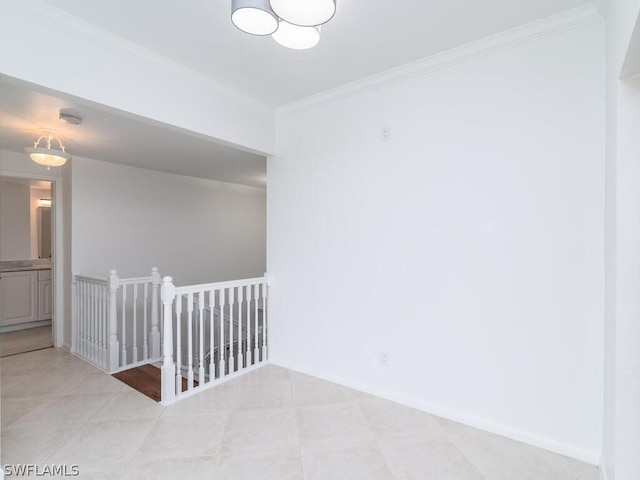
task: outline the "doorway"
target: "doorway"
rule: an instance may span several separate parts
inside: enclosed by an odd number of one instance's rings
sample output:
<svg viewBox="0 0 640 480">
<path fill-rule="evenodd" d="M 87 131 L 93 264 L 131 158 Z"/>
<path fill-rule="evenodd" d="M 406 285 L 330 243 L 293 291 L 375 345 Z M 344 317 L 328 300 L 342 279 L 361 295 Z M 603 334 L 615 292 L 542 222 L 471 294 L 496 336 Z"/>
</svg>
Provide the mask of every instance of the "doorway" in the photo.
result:
<svg viewBox="0 0 640 480">
<path fill-rule="evenodd" d="M 54 279 L 55 235 L 54 228 L 55 208 L 53 182 L 45 180 L 17 177 L 1 176 L 0 182 L 0 357 L 54 346 Z"/>
</svg>

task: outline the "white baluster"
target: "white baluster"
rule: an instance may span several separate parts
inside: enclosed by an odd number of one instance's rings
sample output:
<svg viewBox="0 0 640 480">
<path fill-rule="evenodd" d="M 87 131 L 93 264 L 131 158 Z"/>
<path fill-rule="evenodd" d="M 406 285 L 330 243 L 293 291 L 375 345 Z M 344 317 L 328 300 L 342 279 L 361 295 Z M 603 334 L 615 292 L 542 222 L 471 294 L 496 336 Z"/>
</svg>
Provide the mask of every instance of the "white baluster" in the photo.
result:
<svg viewBox="0 0 640 480">
<path fill-rule="evenodd" d="M 82 356 L 82 318 L 83 312 L 82 285 L 82 281 L 78 279 L 76 287 L 76 307 L 77 313 L 76 336 L 76 348 L 78 353 Z"/>
<path fill-rule="evenodd" d="M 103 368 L 107 367 L 106 347 L 107 331 L 107 289 L 105 285 L 101 285 L 100 293 L 101 297 L 100 312 L 100 347 L 101 355 L 100 364 Z"/>
<path fill-rule="evenodd" d="M 95 362 L 95 315 L 96 310 L 95 305 L 95 285 L 92 281 L 89 285 L 89 293 L 88 298 L 89 302 L 88 331 L 89 342 L 88 357 L 92 362 Z"/>
<path fill-rule="evenodd" d="M 161 281 L 160 275 L 157 268 L 153 267 L 151 273 L 152 283 L 151 323 L 150 342 L 151 346 L 150 353 L 150 358 L 155 359 L 160 358 L 161 333 L 158 327 L 159 323 L 159 318 L 158 305 L 159 299 L 158 292 Z"/>
<path fill-rule="evenodd" d="M 80 349 L 81 355 L 86 356 L 86 344 L 85 333 L 86 311 L 86 305 L 85 286 L 85 282 L 80 282 L 80 303 L 81 307 L 80 328 Z"/>
<path fill-rule="evenodd" d="M 188 355 L 187 359 L 188 365 L 188 379 L 187 384 L 189 390 L 193 389 L 194 374 L 193 369 L 193 312 L 194 308 L 193 301 L 193 293 L 188 293 L 187 303 L 188 317 L 187 323 L 188 343 Z"/>
<path fill-rule="evenodd" d="M 182 377 L 181 373 L 182 367 L 182 355 L 181 334 L 182 324 L 181 326 L 182 303 L 182 295 L 177 295 L 175 299 L 176 328 L 176 368 L 175 383 L 176 395 L 180 395 L 182 392 Z"/>
<path fill-rule="evenodd" d="M 122 286 L 121 303 L 122 301 L 121 316 L 121 366 L 127 366 L 126 338 L 126 309 L 127 289 L 127 285 L 123 284 Z"/>
<path fill-rule="evenodd" d="M 173 359 L 172 317 L 172 307 L 175 295 L 175 287 L 172 282 L 172 277 L 168 276 L 163 279 L 161 294 L 163 305 L 163 332 L 164 332 L 162 353 L 163 355 L 163 361 L 161 369 L 161 401 L 165 405 L 174 401 L 176 396 L 176 392 L 174 380 L 176 368 Z"/>
<path fill-rule="evenodd" d="M 253 293 L 251 285 L 247 285 L 246 290 L 247 295 L 246 298 L 246 303 L 247 319 L 246 323 L 247 327 L 247 338 L 246 359 L 246 363 L 247 367 L 252 365 L 253 360 L 252 359 L 251 333 L 251 323 L 252 319 L 251 310 L 251 305 L 253 298 Z"/>
<path fill-rule="evenodd" d="M 78 312 L 78 306 L 77 301 L 78 297 L 77 274 L 74 272 L 72 272 L 72 290 L 71 305 L 72 311 L 71 334 L 71 353 L 77 353 L 77 345 L 78 319 L 79 321 Z"/>
<path fill-rule="evenodd" d="M 92 339 L 92 360 L 97 363 L 98 359 L 98 286 L 96 283 L 92 283 L 92 317 L 91 321 Z"/>
<path fill-rule="evenodd" d="M 238 310 L 239 308 L 238 316 L 239 320 L 238 331 L 238 354 L 237 365 L 239 371 L 244 367 L 243 342 L 242 332 L 243 314 L 244 287 L 240 286 L 238 289 Z"/>
<path fill-rule="evenodd" d="M 200 385 L 204 384 L 205 379 L 204 358 L 204 331 L 203 329 L 204 323 L 205 292 L 201 290 L 198 294 L 199 318 L 199 359 L 198 380 Z"/>
<path fill-rule="evenodd" d="M 138 284 L 134 283 L 132 286 L 133 294 L 133 318 L 132 341 L 132 363 L 136 363 L 138 358 L 137 353 L 137 311 L 138 301 L 137 303 L 138 295 Z"/>
<path fill-rule="evenodd" d="M 84 311 L 83 283 L 84 282 L 80 281 L 78 283 L 78 296 L 77 300 L 78 304 L 78 349 L 80 354 L 83 355 L 83 333 Z"/>
<path fill-rule="evenodd" d="M 266 279 L 268 277 L 265 273 L 265 280 L 262 285 L 263 297 L 263 307 L 262 332 L 263 336 L 262 349 L 262 360 L 264 363 L 267 359 L 267 310 L 267 292 L 268 288 Z"/>
<path fill-rule="evenodd" d="M 91 292 L 92 286 L 90 282 L 87 282 L 86 287 L 86 318 L 85 322 L 86 326 L 85 336 L 86 340 L 86 350 L 85 354 L 87 358 L 91 359 L 91 321 L 92 315 Z"/>
<path fill-rule="evenodd" d="M 259 347 L 259 329 L 258 314 L 259 292 L 259 287 L 258 283 L 253 285 L 255 299 L 254 304 L 254 333 L 255 337 L 254 348 L 254 362 L 258 364 L 260 360 Z"/>
<path fill-rule="evenodd" d="M 119 346 L 117 324 L 117 295 L 119 280 L 116 270 L 111 270 L 109 273 L 109 307 L 108 311 L 109 317 L 108 342 L 107 346 L 108 354 L 108 369 L 109 373 L 114 373 L 119 367 L 118 360 L 119 350 Z"/>
<path fill-rule="evenodd" d="M 209 369 L 210 382 L 214 381 L 216 376 L 215 363 L 215 295 L 215 290 L 211 290 L 209 293 L 209 306 L 210 310 L 209 319 L 209 329 L 210 333 L 209 352 L 209 356 L 210 360 Z"/>
<path fill-rule="evenodd" d="M 229 324 L 229 347 L 230 351 L 229 362 L 229 373 L 233 373 L 235 370 L 234 345 L 234 308 L 235 300 L 234 296 L 235 292 L 235 287 L 231 287 L 229 290 L 229 303 L 230 307 Z"/>
<path fill-rule="evenodd" d="M 225 289 L 219 289 L 219 298 L 220 308 L 219 312 L 220 324 L 220 341 L 218 349 L 220 358 L 219 365 L 220 372 L 219 373 L 219 378 L 223 378 L 226 373 L 226 356 L 224 318 L 225 294 Z"/>
<path fill-rule="evenodd" d="M 145 282 L 143 285 L 143 347 L 143 360 L 147 360 L 149 351 L 148 350 L 148 323 L 147 312 L 148 296 L 149 284 Z"/>
</svg>

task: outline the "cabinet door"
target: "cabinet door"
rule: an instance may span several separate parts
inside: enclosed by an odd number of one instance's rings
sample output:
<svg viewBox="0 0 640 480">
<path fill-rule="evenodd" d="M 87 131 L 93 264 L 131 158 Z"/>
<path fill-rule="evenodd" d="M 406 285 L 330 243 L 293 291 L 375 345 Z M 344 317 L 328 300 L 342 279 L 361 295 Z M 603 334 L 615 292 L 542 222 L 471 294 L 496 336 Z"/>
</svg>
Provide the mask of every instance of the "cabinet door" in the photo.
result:
<svg viewBox="0 0 640 480">
<path fill-rule="evenodd" d="M 37 321 L 38 314 L 37 307 L 37 271 L 4 272 L 0 276 L 0 326 L 4 326 Z"/>
<path fill-rule="evenodd" d="M 39 280 L 38 283 L 38 320 L 48 320 L 52 318 L 52 280 Z"/>
</svg>

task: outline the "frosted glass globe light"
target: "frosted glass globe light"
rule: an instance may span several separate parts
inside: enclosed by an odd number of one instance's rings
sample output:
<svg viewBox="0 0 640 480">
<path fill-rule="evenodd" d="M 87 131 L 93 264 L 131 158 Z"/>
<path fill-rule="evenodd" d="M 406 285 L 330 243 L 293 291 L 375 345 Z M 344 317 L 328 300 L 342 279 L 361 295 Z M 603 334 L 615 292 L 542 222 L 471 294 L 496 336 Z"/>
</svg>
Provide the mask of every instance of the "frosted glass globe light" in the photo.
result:
<svg viewBox="0 0 640 480">
<path fill-rule="evenodd" d="M 323 24 L 327 22 L 334 16 L 336 9 L 336 0 L 270 0 L 271 7 L 277 16 L 289 23 L 300 26 L 315 26 Z"/>
</svg>

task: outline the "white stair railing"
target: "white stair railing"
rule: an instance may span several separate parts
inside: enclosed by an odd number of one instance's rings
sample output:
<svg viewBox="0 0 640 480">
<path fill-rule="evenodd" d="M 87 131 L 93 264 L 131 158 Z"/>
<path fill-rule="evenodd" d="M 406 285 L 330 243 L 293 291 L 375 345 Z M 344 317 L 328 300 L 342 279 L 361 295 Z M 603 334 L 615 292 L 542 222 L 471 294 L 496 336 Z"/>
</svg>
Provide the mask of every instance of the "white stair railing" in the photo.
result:
<svg viewBox="0 0 640 480">
<path fill-rule="evenodd" d="M 161 340 L 159 310 L 160 300 L 159 292 L 161 278 L 157 268 L 153 268 L 150 277 L 126 279 L 120 279 L 114 269 L 110 271 L 107 280 L 73 274 L 74 297 L 75 297 L 72 327 L 72 352 L 110 373 L 125 369 L 138 364 L 148 363 L 161 358 L 160 346 Z"/>
<path fill-rule="evenodd" d="M 107 333 L 109 296 L 108 280 L 77 275 L 73 275 L 74 297 L 74 315 L 72 339 L 72 352 L 78 355 L 101 368 L 106 369 L 108 362 L 108 350 L 109 338 Z"/>
<path fill-rule="evenodd" d="M 169 404 L 183 396 L 213 386 L 228 377 L 234 376 L 259 366 L 267 361 L 267 282 L 265 277 L 192 286 L 176 287 L 170 277 L 164 277 L 162 287 L 163 318 L 162 379 L 161 395 L 163 404 Z M 182 386 L 186 380 L 186 391 Z"/>
</svg>

